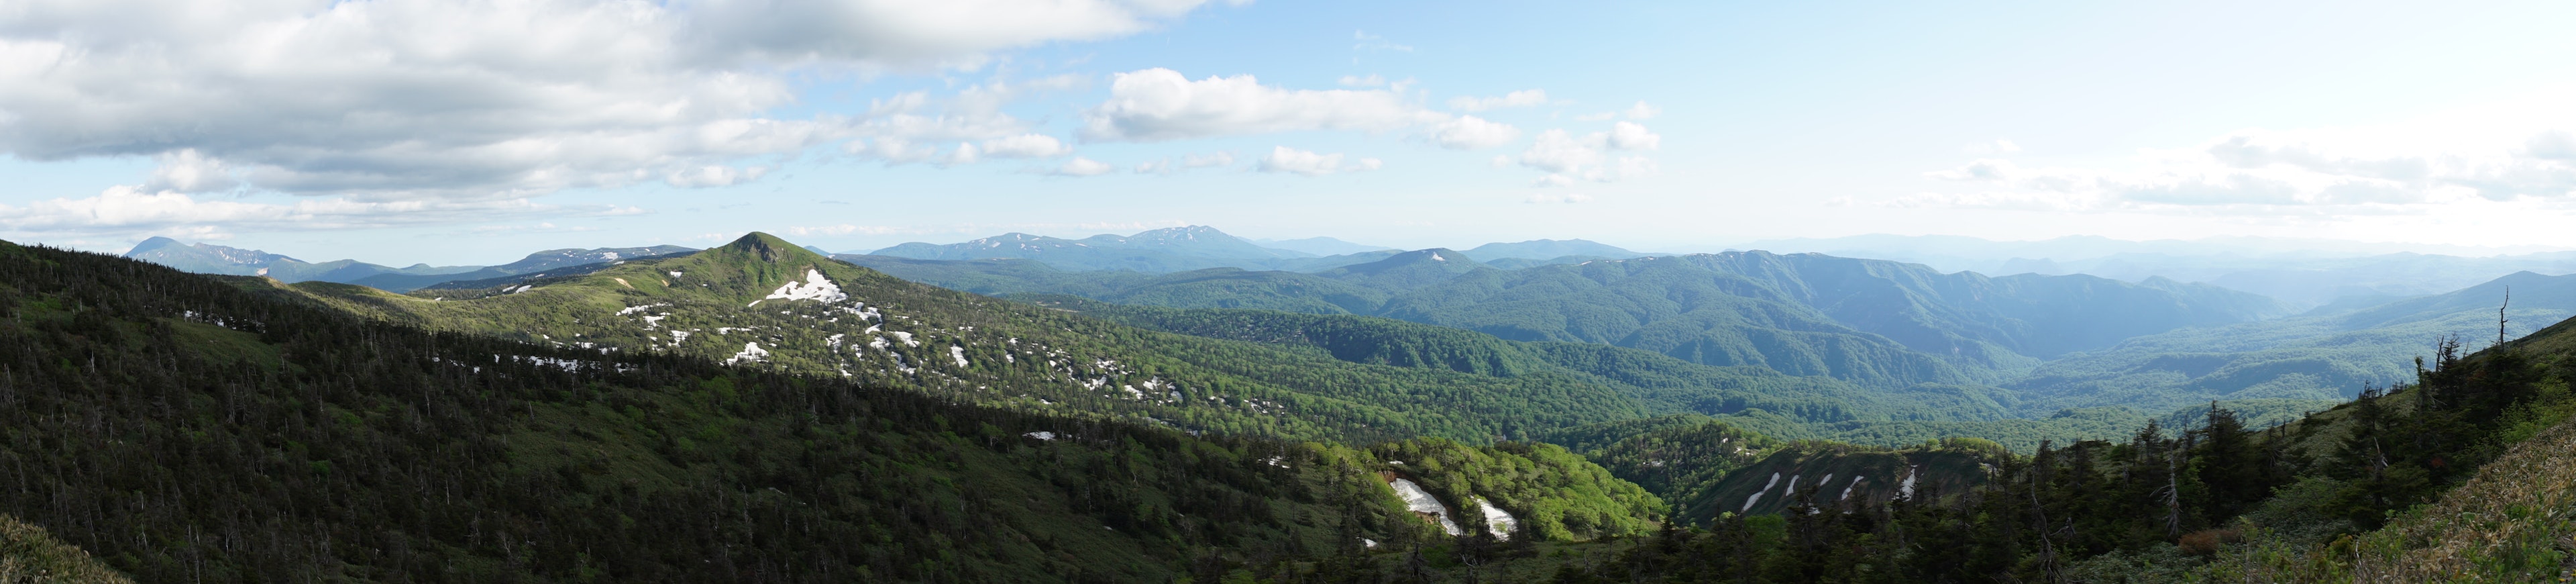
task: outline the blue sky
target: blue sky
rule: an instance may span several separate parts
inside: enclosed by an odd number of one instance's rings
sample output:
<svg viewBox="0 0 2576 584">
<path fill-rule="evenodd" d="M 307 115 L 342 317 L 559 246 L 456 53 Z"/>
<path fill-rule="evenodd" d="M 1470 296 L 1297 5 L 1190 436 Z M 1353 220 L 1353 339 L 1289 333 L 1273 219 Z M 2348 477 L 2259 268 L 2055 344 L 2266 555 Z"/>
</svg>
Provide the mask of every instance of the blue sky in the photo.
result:
<svg viewBox="0 0 2576 584">
<path fill-rule="evenodd" d="M 1324 236 L 1409 248 L 1576 236 L 1645 250 L 1708 251 L 1756 239 L 1888 233 L 2031 239 L 2077 234 L 2143 239 L 2252 235 L 2469 245 L 2576 247 L 2568 222 L 2576 177 L 2576 5 L 2564 3 L 1700 3 L 1020 1 L 724 0 L 648 3 L 559 0 L 248 0 L 212 6 L 166 0 L 26 1 L 0 18 L 0 238 L 116 252 L 154 234 L 324 259 L 488 265 L 541 248 L 717 243 L 756 229 L 837 251 L 1016 232 L 1074 236 L 1201 223 L 1253 238 Z"/>
</svg>

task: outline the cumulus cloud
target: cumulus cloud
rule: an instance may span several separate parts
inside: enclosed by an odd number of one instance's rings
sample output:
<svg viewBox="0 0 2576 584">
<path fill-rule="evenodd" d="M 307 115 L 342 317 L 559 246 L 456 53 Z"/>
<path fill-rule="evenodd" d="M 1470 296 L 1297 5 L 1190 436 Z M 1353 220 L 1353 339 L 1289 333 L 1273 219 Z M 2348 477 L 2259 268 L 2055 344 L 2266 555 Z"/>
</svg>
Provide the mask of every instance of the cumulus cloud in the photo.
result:
<svg viewBox="0 0 2576 584">
<path fill-rule="evenodd" d="M 199 238 L 219 238 L 234 230 L 284 231 L 386 227 L 500 219 L 537 215 L 629 215 L 645 213 L 641 208 L 612 206 L 566 207 L 536 204 L 526 199 L 459 201 L 358 201 L 340 197 L 306 198 L 283 204 L 204 198 L 169 190 L 153 191 L 131 186 L 115 186 L 94 197 L 45 199 L 22 206 L 0 205 L 0 231 L 35 233 L 79 233 L 112 234 L 148 233 L 185 234 Z"/>
<path fill-rule="evenodd" d="M 1081 177 L 1088 177 L 1111 173 L 1116 171 L 1115 166 L 1081 157 L 1076 157 L 1061 165 L 1046 173 L 1058 176 Z"/>
<path fill-rule="evenodd" d="M 1263 85 L 1252 75 L 1214 76 L 1193 82 L 1175 70 L 1157 68 L 1115 74 L 1109 100 L 1085 112 L 1084 138 L 1092 140 L 1145 142 L 1305 130 L 1388 130 L 1440 119 L 1439 115 L 1421 109 L 1390 90 L 1295 90 Z"/>
<path fill-rule="evenodd" d="M 1024 134 L 985 141 L 981 150 L 985 155 L 1001 158 L 1043 158 L 1061 156 L 1073 153 L 1073 149 L 1054 137 L 1041 134 Z"/>
<path fill-rule="evenodd" d="M 2250 130 L 2223 135 L 2191 148 L 2141 151 L 2132 169 L 2028 168 L 2002 158 L 1981 158 L 1960 166 L 1924 173 L 1927 179 L 1973 184 L 1988 191 L 1975 193 L 1926 193 L 1898 199 L 1897 204 L 2030 209 L 2163 207 L 2275 209 L 2285 206 L 2413 205 L 2478 200 L 2500 201 L 2576 196 L 2576 148 L 2561 149 L 2563 130 L 2523 131 L 2521 138 L 2463 144 L 2414 146 L 2366 131 L 2328 130 L 2290 132 Z"/>
<path fill-rule="evenodd" d="M 1434 124 L 1429 131 L 1432 140 L 1443 147 L 1455 149 L 1477 149 L 1505 145 L 1517 140 L 1521 131 L 1511 125 L 1488 121 L 1474 116 L 1460 116 L 1451 120 Z"/>
<path fill-rule="evenodd" d="M 1344 76 L 1337 79 L 1340 85 L 1352 87 L 1383 87 L 1388 84 L 1387 80 L 1380 75 L 1372 74 L 1367 76 Z"/>
<path fill-rule="evenodd" d="M 1146 30 L 1201 6 L 1196 0 L 959 0 L 954 2 L 719 0 L 664 3 L 573 0 L 461 3 L 430 0 L 195 2 L 176 0 L 25 0 L 0 11 L 0 153 L 38 161 L 110 156 L 156 156 L 162 163 L 145 186 L 149 191 L 208 192 L 242 187 L 370 201 L 514 199 L 559 189 L 654 181 L 695 184 L 724 178 L 705 169 L 755 157 L 778 157 L 853 137 L 877 138 L 850 150 L 897 160 L 930 160 L 943 150 L 926 144 L 1002 138 L 1028 132 L 1026 125 L 971 102 L 1011 99 L 1006 89 L 1041 90 L 1081 79 L 1047 80 L 959 95 L 949 113 L 893 111 L 778 119 L 766 113 L 795 98 L 788 77 L 809 71 L 901 71 L 974 66 L 992 52 L 1052 42 L 1104 39 Z"/>
<path fill-rule="evenodd" d="M 1615 123 L 1611 131 L 1577 135 L 1558 128 L 1538 134 L 1530 147 L 1514 160 L 1521 166 L 1550 173 L 1537 181 L 1536 186 L 1567 186 L 1579 181 L 1610 182 L 1652 174 L 1658 167 L 1651 158 L 1633 155 L 1613 155 L 1613 151 L 1639 151 L 1659 149 L 1660 137 L 1639 124 L 1623 121 Z"/>
<path fill-rule="evenodd" d="M 1499 97 L 1460 97 L 1451 99 L 1448 103 L 1452 109 L 1474 112 L 1497 109 L 1538 106 L 1551 103 L 1543 90 L 1532 89 L 1511 92 Z"/>
<path fill-rule="evenodd" d="M 1345 156 L 1340 153 L 1323 154 L 1280 146 L 1259 161 L 1258 168 L 1261 172 L 1290 173 L 1308 176 L 1318 176 L 1337 173 L 1375 170 L 1382 167 L 1382 161 L 1375 158 L 1361 158 L 1348 165 L 1343 164 Z"/>
<path fill-rule="evenodd" d="M 665 178 L 666 182 L 674 186 L 689 188 L 730 186 L 755 181 L 770 170 L 765 167 L 755 167 L 739 168 L 720 165 L 709 165 L 674 172 Z"/>
<path fill-rule="evenodd" d="M 1622 112 L 1629 120 L 1644 120 L 1654 118 L 1662 113 L 1661 109 L 1641 100 Z"/>
</svg>

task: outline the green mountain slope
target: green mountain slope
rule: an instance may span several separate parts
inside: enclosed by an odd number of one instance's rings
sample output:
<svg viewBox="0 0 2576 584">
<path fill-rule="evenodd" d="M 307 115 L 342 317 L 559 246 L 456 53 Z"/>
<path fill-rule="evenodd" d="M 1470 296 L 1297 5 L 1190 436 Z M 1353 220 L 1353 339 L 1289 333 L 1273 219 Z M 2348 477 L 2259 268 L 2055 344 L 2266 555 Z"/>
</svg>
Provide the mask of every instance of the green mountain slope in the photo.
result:
<svg viewBox="0 0 2576 584">
<path fill-rule="evenodd" d="M 359 320 L 308 295 L 254 292 L 232 283 L 105 256 L 0 245 L 0 401 L 0 459 L 17 486 L 0 490 L 0 514 L 14 515 L 145 581 L 231 580 L 954 581 L 1165 581 L 1380 542 L 1408 542 L 1437 528 L 1410 515 L 1379 473 L 1398 467 L 1365 450 L 1237 437 L 1207 437 L 1091 416 L 1054 416 L 967 405 L 907 390 L 713 363 L 700 358 L 523 343 Z M 1543 447 L 1442 445 L 1442 456 L 1506 463 L 1489 471 L 1466 465 L 1445 471 L 1504 512 L 1528 519 L 1543 539 L 1638 534 L 1662 503 L 1583 461 Z M 794 251 L 758 239 L 689 266 L 707 280 L 756 278 Z M 10 525 L 6 552 L 29 540 Z M 693 293 L 724 298 L 712 284 Z"/>
<path fill-rule="evenodd" d="M 2256 296 L 2160 280 L 2131 284 L 2084 276 L 1990 278 L 1970 273 L 1941 274 L 1919 265 L 1804 254 L 1786 256 L 1749 252 L 1532 265 L 1515 270 L 1494 269 L 1453 250 L 1409 251 L 1377 261 L 1303 274 L 1280 271 L 1210 272 L 1148 276 L 1110 272 L 1045 271 L 999 263 L 898 261 L 852 258 L 908 279 L 984 293 L 1068 293 L 1111 302 L 1195 308 L 1259 308 L 1319 314 L 1374 315 L 1473 330 L 1512 340 L 1596 343 L 1643 349 L 1706 365 L 1763 367 L 1798 376 L 1829 376 L 1877 388 L 1926 384 L 1992 384 L 2015 377 L 2049 357 L 2108 346 L 2128 337 L 2192 326 L 2246 322 L 2283 313 L 2277 304 Z"/>
<path fill-rule="evenodd" d="M 1067 239 L 1020 233 L 1011 233 L 953 244 L 906 243 L 873 251 L 865 255 L 928 260 L 1028 259 L 1066 271 L 1123 270 L 1147 273 L 1162 273 L 1224 267 L 1263 269 L 1313 270 L 1369 261 L 1384 255 L 1373 251 L 1327 256 L 1311 253 L 1263 247 L 1207 226 L 1192 226 L 1144 231 L 1131 236 L 1101 235 L 1080 239 Z"/>
<path fill-rule="evenodd" d="M 1482 443 L 1544 429 L 1639 416 L 1642 407 L 1613 389 L 1556 374 L 1500 378 L 1439 370 L 1356 364 L 1280 348 L 1137 329 L 1054 310 L 915 284 L 812 254 L 771 236 L 754 234 L 732 244 L 686 256 L 633 261 L 573 278 L 545 280 L 463 296 L 447 289 L 403 296 L 352 286 L 308 283 L 268 290 L 386 320 L 595 351 L 666 352 L 777 370 L 909 387 L 967 401 L 1045 412 L 1105 413 L 1193 430 L 1312 439 L 1367 441 L 1429 435 Z"/>
</svg>

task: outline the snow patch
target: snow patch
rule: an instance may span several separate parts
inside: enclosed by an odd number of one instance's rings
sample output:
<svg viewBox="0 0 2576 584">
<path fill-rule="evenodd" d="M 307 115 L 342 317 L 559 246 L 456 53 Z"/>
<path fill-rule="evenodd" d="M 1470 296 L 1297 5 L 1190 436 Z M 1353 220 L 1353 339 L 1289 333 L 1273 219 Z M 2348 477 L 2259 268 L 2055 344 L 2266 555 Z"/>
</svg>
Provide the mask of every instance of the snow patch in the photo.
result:
<svg viewBox="0 0 2576 584">
<path fill-rule="evenodd" d="M 962 368 L 969 366 L 969 360 L 964 356 L 965 350 L 961 347 L 953 345 L 950 348 L 950 354 L 957 366 Z"/>
<path fill-rule="evenodd" d="M 1439 254 L 1435 252 L 1436 253 L 1431 254 L 1431 261 L 1437 261 L 1444 262 L 1447 260 Z"/>
<path fill-rule="evenodd" d="M 1486 521 L 1489 532 L 1498 540 L 1508 540 L 1517 523 L 1515 518 L 1507 512 L 1493 505 L 1479 496 L 1476 501 Z"/>
<path fill-rule="evenodd" d="M 828 303 L 847 301 L 848 297 L 837 284 L 833 283 L 817 270 L 809 268 L 806 283 L 801 284 L 791 280 L 763 299 L 804 300 L 813 300 Z"/>
<path fill-rule="evenodd" d="M 1855 476 L 1851 482 L 1837 499 L 1837 501 L 1847 500 L 1858 486 L 1865 480 L 1866 476 Z"/>
<path fill-rule="evenodd" d="M 767 350 L 763 349 L 755 342 L 748 342 L 743 350 L 727 360 L 727 364 L 743 363 L 750 362 L 756 363 L 765 360 L 770 354 Z"/>
<path fill-rule="evenodd" d="M 914 335 L 908 332 L 894 331 L 886 331 L 887 334 L 895 336 L 903 345 L 910 347 L 917 347 L 921 344 L 914 340 Z"/>
<path fill-rule="evenodd" d="M 1056 439 L 1057 435 L 1050 431 L 1038 431 L 1026 433 L 1025 436 L 1042 440 L 1050 441 Z"/>
<path fill-rule="evenodd" d="M 1451 519 L 1448 509 L 1435 498 L 1412 481 L 1401 478 L 1390 479 L 1390 485 L 1410 511 L 1434 516 L 1445 534 L 1452 536 L 1462 535 L 1464 531 Z"/>
<path fill-rule="evenodd" d="M 1906 476 L 1900 481 L 1900 491 L 1899 498 L 1909 500 L 1913 499 L 1917 477 L 1916 468 L 1909 465 Z"/>
<path fill-rule="evenodd" d="M 1739 511 L 1739 513 L 1748 512 L 1767 493 L 1770 488 L 1778 483 L 1781 477 L 1780 473 L 1775 472 L 1763 488 L 1749 497 Z"/>
</svg>

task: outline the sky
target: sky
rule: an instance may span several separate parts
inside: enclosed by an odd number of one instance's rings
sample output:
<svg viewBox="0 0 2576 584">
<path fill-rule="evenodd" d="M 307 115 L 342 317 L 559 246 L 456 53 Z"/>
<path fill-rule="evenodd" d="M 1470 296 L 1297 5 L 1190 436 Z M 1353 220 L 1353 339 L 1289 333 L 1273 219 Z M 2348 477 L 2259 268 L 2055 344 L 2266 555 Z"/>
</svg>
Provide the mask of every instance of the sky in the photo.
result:
<svg viewBox="0 0 2576 584">
<path fill-rule="evenodd" d="M 719 244 L 756 229 L 838 252 L 1020 232 L 1072 237 L 1201 224 L 1250 238 L 1330 237 L 1403 249 L 1570 237 L 1658 251 L 1712 251 L 1750 240 L 1885 233 L 2027 240 L 2084 234 L 2136 240 L 2254 236 L 2473 246 L 2576 248 L 2576 26 L 2576 2 L 2212 2 L 2107 3 L 1335 2 L 1148 0 L 670 0 L 659 2 L 556 0 L 0 0 L 0 239 L 117 253 L 150 236 L 382 264 L 496 264 L 547 248 Z"/>
</svg>

